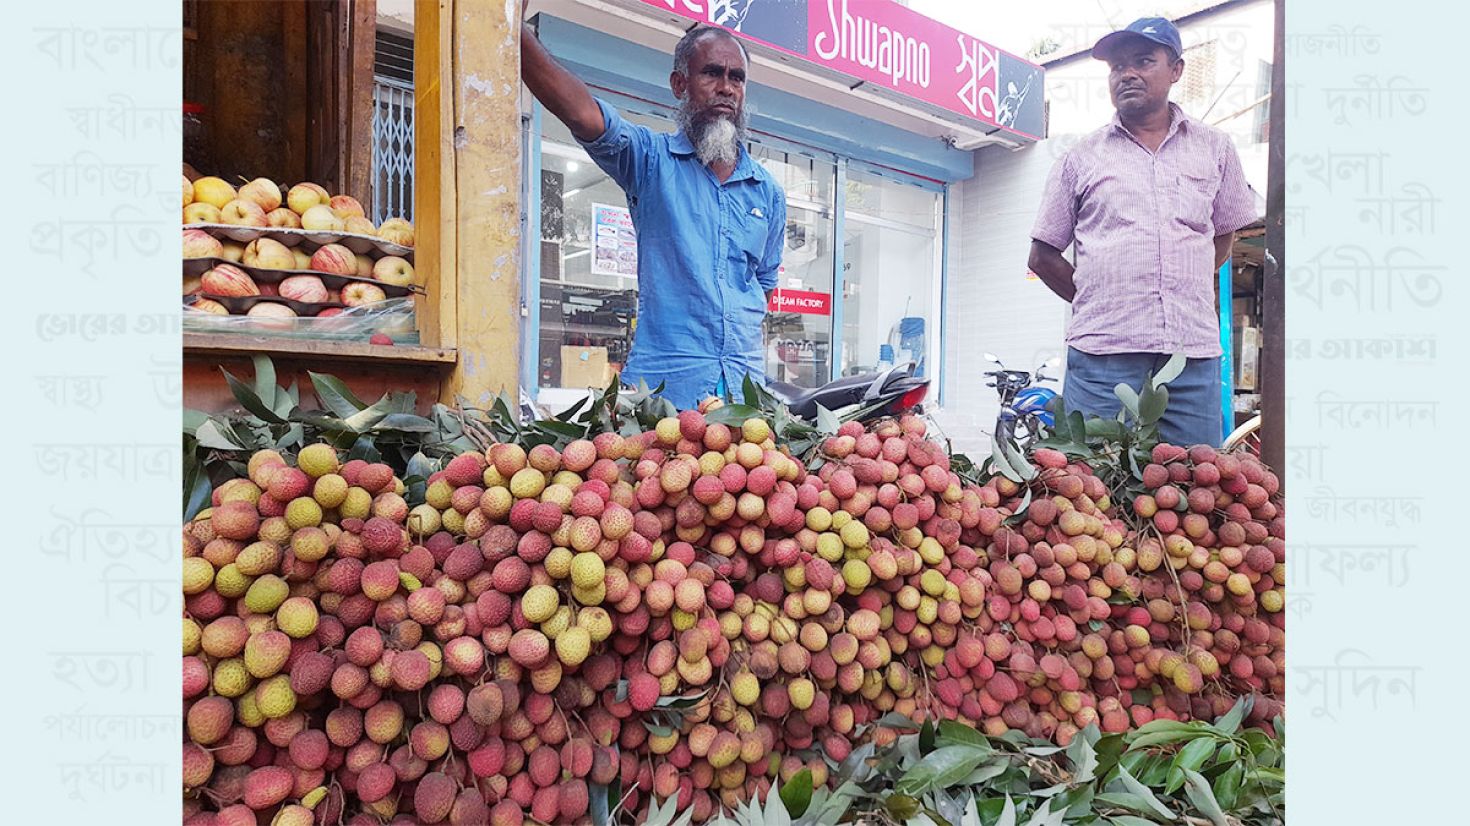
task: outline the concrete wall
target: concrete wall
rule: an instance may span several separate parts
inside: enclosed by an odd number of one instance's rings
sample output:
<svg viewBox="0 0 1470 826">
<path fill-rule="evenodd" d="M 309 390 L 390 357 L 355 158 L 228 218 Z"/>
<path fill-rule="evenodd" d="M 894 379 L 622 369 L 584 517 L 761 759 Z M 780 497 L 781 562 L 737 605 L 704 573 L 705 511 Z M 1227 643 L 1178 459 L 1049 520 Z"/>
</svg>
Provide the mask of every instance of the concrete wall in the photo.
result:
<svg viewBox="0 0 1470 826">
<path fill-rule="evenodd" d="M 990 452 L 989 436 L 998 408 L 993 390 L 985 386 L 980 374 L 986 370 L 982 352 L 996 353 L 1009 367 L 1032 370 L 1052 354 L 1063 354 L 1068 307 L 1038 281 L 1027 277 L 1026 263 L 1030 232 L 1046 176 L 1055 161 L 1082 136 L 1107 123 L 1114 115 L 1106 84 L 1106 65 L 1085 56 L 1048 67 L 1046 86 L 1050 108 L 1049 139 L 1019 151 L 993 147 L 975 151 L 975 177 L 952 187 L 950 202 L 949 296 L 946 317 L 944 407 L 935 416 L 958 450 L 982 457 Z M 1256 128 L 1267 103 L 1238 115 L 1260 97 L 1259 81 L 1271 58 L 1273 27 L 1271 3 L 1262 0 L 1215 13 L 1180 25 L 1187 65 L 1196 63 L 1195 72 L 1213 63 L 1213 71 L 1195 75 L 1187 90 L 1185 80 L 1176 85 L 1172 98 L 1189 114 L 1227 132 L 1234 139 L 1248 179 L 1258 194 L 1258 207 L 1264 212 L 1267 147 Z"/>
</svg>

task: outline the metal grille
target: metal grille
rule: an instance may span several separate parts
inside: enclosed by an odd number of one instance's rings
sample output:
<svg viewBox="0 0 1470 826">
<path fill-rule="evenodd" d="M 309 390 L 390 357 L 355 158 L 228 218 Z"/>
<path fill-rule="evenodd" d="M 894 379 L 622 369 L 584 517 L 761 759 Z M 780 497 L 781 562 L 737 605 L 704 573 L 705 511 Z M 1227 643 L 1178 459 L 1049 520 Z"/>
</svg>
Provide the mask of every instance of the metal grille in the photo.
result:
<svg viewBox="0 0 1470 826">
<path fill-rule="evenodd" d="M 373 220 L 376 224 L 395 216 L 413 220 L 413 163 L 414 159 L 413 120 L 414 101 L 412 84 L 382 76 L 376 76 L 374 88 L 373 139 L 373 176 L 372 199 Z"/>
</svg>

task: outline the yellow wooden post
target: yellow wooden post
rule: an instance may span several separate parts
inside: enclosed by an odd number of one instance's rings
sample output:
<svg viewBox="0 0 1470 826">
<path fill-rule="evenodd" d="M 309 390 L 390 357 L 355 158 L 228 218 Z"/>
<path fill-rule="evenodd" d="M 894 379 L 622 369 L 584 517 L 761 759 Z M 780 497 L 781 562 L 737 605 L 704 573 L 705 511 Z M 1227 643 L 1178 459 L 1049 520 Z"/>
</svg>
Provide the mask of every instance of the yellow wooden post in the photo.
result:
<svg viewBox="0 0 1470 826">
<path fill-rule="evenodd" d="M 421 317 L 421 328 L 433 328 L 439 346 L 454 346 L 460 356 L 441 393 L 446 402 L 460 395 L 478 407 L 501 391 L 516 395 L 520 349 L 520 217 L 521 161 L 519 97 L 519 4 L 464 0 L 418 0 L 416 11 L 416 173 L 419 183 L 418 260 L 438 272 L 425 272 L 431 307 Z"/>
</svg>

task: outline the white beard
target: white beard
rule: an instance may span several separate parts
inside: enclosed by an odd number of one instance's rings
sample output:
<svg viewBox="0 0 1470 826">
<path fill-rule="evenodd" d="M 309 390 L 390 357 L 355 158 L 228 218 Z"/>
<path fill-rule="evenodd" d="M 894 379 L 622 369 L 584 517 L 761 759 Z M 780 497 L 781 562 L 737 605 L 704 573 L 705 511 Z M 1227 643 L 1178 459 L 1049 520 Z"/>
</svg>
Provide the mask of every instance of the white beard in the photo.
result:
<svg viewBox="0 0 1470 826">
<path fill-rule="evenodd" d="M 695 147 L 697 157 L 707 166 L 719 163 L 732 165 L 738 162 L 740 141 L 739 128 L 731 121 L 724 118 L 717 118 L 704 129 Z"/>
</svg>

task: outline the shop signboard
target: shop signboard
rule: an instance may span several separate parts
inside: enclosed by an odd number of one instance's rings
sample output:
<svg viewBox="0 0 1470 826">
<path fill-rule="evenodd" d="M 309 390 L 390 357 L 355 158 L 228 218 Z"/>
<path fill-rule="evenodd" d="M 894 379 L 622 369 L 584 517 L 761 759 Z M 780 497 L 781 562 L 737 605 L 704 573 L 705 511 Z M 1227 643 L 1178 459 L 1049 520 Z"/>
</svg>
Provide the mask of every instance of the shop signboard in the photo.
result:
<svg viewBox="0 0 1470 826">
<path fill-rule="evenodd" d="M 593 234 L 592 238 L 593 248 L 591 272 L 598 275 L 637 277 L 637 243 L 631 215 L 628 209 L 605 204 L 591 203 Z"/>
<path fill-rule="evenodd" d="M 773 292 L 767 308 L 772 313 L 795 313 L 828 316 L 831 312 L 831 297 L 829 293 L 783 289 L 778 289 Z"/>
<path fill-rule="evenodd" d="M 786 52 L 802 59 L 1021 136 L 1037 139 L 1043 137 L 1043 68 L 888 0 L 639 0 L 644 4 L 700 22 L 724 27 L 747 40 Z"/>
</svg>

